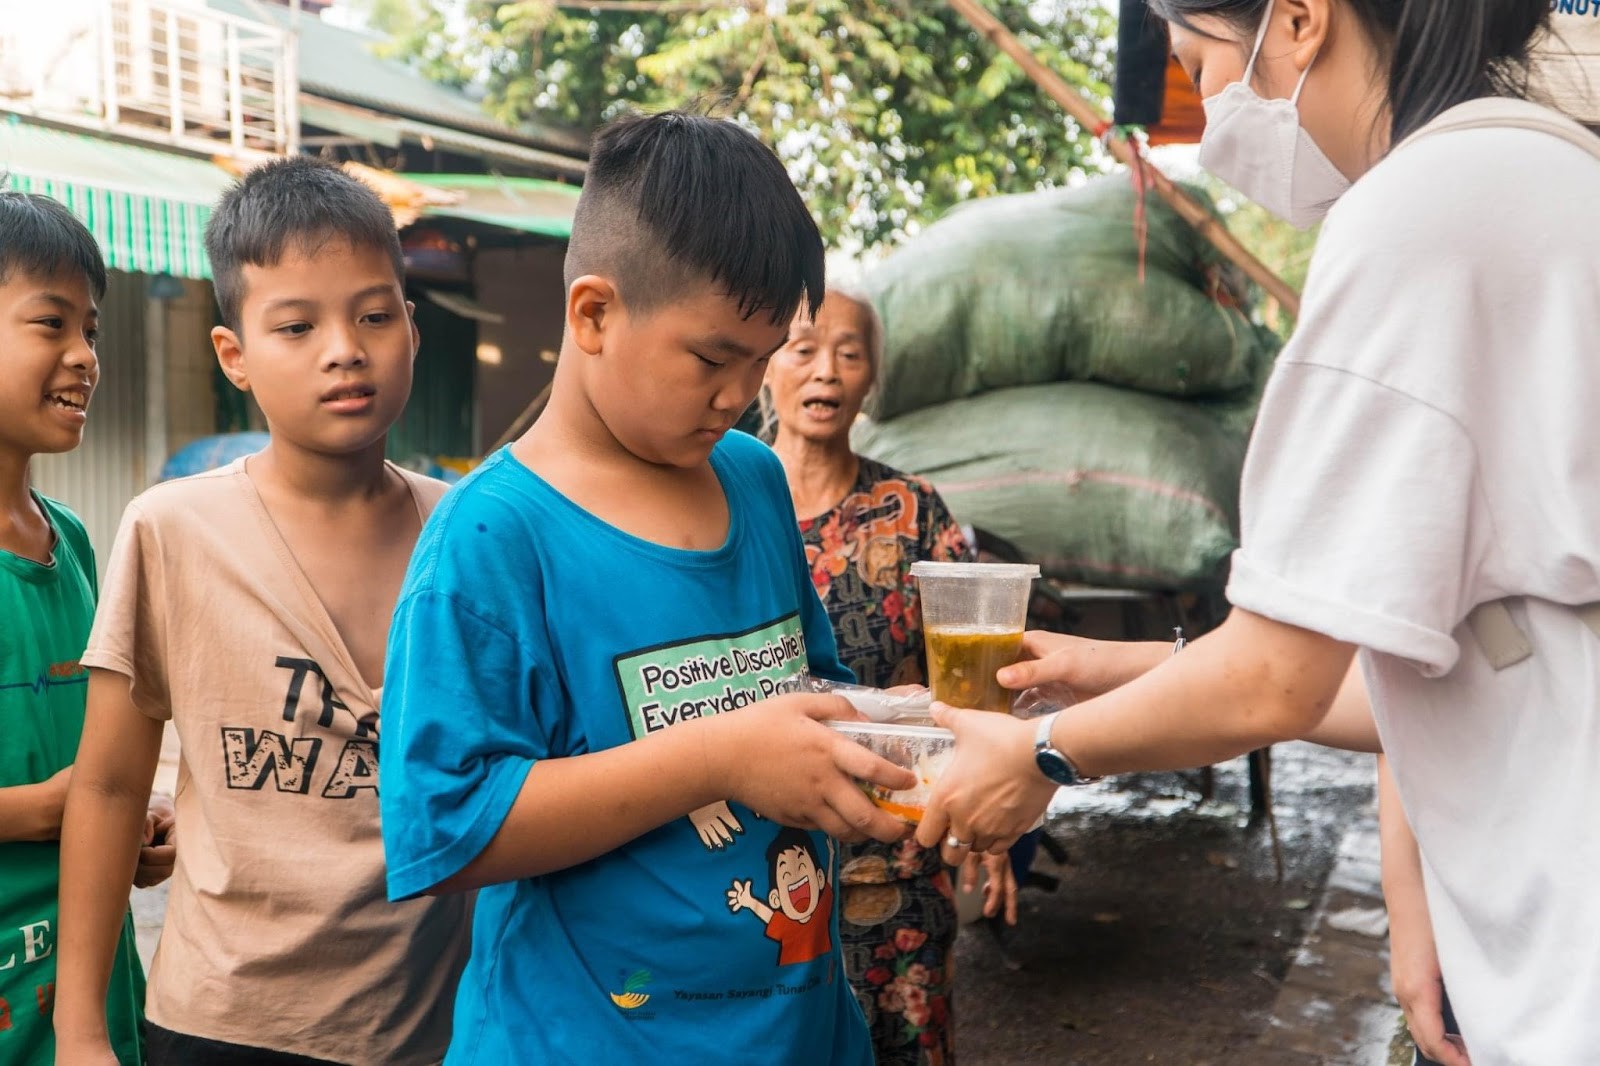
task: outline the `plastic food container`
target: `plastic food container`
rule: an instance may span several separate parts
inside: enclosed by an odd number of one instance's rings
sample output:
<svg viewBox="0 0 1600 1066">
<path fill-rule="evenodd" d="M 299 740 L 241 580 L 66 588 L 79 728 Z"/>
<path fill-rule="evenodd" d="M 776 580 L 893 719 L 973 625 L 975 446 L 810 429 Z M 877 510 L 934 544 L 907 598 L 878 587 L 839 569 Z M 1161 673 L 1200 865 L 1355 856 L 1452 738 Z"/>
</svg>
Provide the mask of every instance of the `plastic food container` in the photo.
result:
<svg viewBox="0 0 1600 1066">
<path fill-rule="evenodd" d="M 935 726 L 869 722 L 828 721 L 827 725 L 896 765 L 912 770 L 917 776 L 917 784 L 911 789 L 893 791 L 862 782 L 861 787 L 877 806 L 914 825 L 920 823 L 933 787 L 953 755 L 955 739 L 951 731 Z"/>
<path fill-rule="evenodd" d="M 833 685 L 829 691 L 841 696 L 851 703 L 858 713 L 875 723 L 903 723 L 909 720 L 931 723 L 930 715 L 932 698 L 930 690 L 922 689 L 899 694 L 858 686 Z"/>
</svg>

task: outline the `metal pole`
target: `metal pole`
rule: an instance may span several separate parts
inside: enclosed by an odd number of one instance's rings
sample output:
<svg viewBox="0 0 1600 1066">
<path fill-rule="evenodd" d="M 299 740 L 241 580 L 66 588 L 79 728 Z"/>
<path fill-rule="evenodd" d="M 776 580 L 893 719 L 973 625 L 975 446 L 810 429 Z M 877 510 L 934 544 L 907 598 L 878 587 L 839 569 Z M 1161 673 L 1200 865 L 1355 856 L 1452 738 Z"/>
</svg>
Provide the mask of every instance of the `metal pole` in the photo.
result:
<svg viewBox="0 0 1600 1066">
<path fill-rule="evenodd" d="M 291 0 L 289 30 L 285 51 L 283 96 L 285 153 L 289 155 L 298 154 L 300 149 L 300 124 L 298 110 L 298 61 L 299 27 L 301 12 L 301 0 Z"/>
<path fill-rule="evenodd" d="M 1187 221 L 1225 257 L 1238 266 L 1292 316 L 1299 316 L 1299 294 L 1239 242 L 1213 215 L 1146 160 L 1138 158 L 1138 149 L 1124 137 L 1112 136 L 1108 143 L 1113 155 L 1127 166 L 1141 166 L 1156 193 L 1179 215 Z M 946 0 L 981 35 L 1016 62 L 1031 80 L 1086 130 L 1107 129 L 1107 121 L 1094 106 L 1029 51 L 979 0 Z"/>
<path fill-rule="evenodd" d="M 180 45 L 176 11 L 168 7 L 165 11 L 166 23 L 166 60 L 171 133 L 176 137 L 182 137 L 185 128 L 182 99 L 182 68 L 180 54 Z"/>
<path fill-rule="evenodd" d="M 102 10 L 101 26 L 102 48 L 102 107 L 101 116 L 108 125 L 115 125 L 119 119 L 117 44 L 115 29 L 116 19 L 116 4 L 107 3 Z"/>
<path fill-rule="evenodd" d="M 244 127 L 242 95 L 241 53 L 237 25 L 229 22 L 226 32 L 230 125 L 231 129 L 231 142 L 236 151 L 244 147 Z"/>
</svg>

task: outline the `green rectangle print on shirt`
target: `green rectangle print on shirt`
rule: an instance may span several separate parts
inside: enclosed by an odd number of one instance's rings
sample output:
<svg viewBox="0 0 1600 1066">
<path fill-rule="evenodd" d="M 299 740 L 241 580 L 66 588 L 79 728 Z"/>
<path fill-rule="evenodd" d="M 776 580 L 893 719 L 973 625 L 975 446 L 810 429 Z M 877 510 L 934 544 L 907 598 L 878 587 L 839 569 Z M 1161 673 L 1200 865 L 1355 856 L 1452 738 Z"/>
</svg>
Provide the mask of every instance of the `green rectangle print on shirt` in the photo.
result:
<svg viewBox="0 0 1600 1066">
<path fill-rule="evenodd" d="M 806 667 L 806 652 L 800 615 L 792 614 L 742 633 L 702 637 L 685 643 L 661 646 L 616 657 L 616 669 L 634 740 L 678 723 L 742 708 L 764 699 L 797 689 Z"/>
</svg>

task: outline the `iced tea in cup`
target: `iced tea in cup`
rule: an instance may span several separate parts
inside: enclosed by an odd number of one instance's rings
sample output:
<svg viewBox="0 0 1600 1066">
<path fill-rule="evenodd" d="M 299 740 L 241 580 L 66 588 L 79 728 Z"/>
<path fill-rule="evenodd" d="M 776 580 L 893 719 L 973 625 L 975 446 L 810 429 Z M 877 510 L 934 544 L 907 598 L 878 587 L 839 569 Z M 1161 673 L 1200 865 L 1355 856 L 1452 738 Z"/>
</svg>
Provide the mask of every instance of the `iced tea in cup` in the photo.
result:
<svg viewBox="0 0 1600 1066">
<path fill-rule="evenodd" d="M 954 707 L 1009 712 L 1013 695 L 996 681 L 996 672 L 1019 659 L 1033 581 L 1041 573 L 1036 565 L 987 563 L 947 563 L 922 561 L 912 565 L 911 574 L 917 581 L 923 621 L 930 688 L 935 699 Z"/>
</svg>

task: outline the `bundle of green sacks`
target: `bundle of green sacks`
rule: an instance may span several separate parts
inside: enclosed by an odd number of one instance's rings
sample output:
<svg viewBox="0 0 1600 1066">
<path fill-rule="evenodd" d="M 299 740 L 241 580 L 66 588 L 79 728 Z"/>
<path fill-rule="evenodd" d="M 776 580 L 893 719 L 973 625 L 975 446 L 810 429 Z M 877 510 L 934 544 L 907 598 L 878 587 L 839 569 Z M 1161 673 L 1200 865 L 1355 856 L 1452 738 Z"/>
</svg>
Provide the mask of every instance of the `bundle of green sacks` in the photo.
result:
<svg viewBox="0 0 1600 1066">
<path fill-rule="evenodd" d="M 879 386 L 853 442 L 861 453 L 931 479 L 959 519 L 1002 541 L 1054 578 L 1105 586 L 1163 589 L 1214 588 L 1225 579 L 1227 560 L 1237 543 L 1238 488 L 1246 438 L 1278 344 L 1275 334 L 1251 322 L 1209 243 L 1152 194 L 1146 198 L 1142 280 L 1134 190 L 1126 175 L 1112 175 L 1078 188 L 987 199 L 960 208 L 924 231 L 868 275 L 863 286 L 885 321 L 887 344 Z"/>
</svg>

